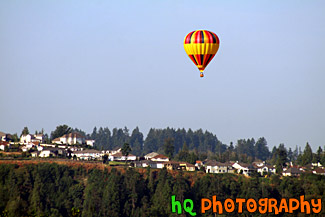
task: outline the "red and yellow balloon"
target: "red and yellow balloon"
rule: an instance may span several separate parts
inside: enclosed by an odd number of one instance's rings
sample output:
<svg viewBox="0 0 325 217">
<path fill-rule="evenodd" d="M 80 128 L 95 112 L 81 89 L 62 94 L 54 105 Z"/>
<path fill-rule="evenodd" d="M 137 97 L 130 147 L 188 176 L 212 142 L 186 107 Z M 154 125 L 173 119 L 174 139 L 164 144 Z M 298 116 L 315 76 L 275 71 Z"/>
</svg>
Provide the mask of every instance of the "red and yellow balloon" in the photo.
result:
<svg viewBox="0 0 325 217">
<path fill-rule="evenodd" d="M 204 30 L 197 30 L 191 32 L 187 34 L 184 40 L 184 48 L 187 54 L 200 71 L 200 77 L 204 77 L 203 72 L 206 67 L 214 57 L 217 52 L 219 48 L 219 44 L 220 44 L 218 36 L 214 33 L 210 31 Z"/>
</svg>

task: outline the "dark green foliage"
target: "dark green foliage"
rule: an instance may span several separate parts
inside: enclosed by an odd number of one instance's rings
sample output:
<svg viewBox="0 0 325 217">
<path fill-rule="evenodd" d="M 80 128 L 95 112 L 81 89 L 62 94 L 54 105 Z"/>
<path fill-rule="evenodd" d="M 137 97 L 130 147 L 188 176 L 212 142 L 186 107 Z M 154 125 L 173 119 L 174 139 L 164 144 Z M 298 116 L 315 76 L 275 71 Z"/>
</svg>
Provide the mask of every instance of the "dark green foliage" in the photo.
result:
<svg viewBox="0 0 325 217">
<path fill-rule="evenodd" d="M 321 198 L 324 202 L 325 182 L 325 177 L 312 174 L 303 174 L 300 178 L 292 177 L 285 177 L 281 179 L 277 175 L 273 175 L 269 178 L 255 177 L 249 178 L 231 174 L 208 174 L 198 177 L 193 172 L 191 179 L 189 178 L 189 173 L 180 172 L 174 177 L 165 169 L 153 171 L 149 168 L 144 176 L 134 169 L 128 169 L 123 173 L 113 168 L 111 171 L 94 169 L 87 171 L 81 167 L 73 168 L 62 165 L 42 163 L 35 165 L 26 165 L 22 167 L 0 164 L 0 214 L 8 216 L 105 216 L 120 217 L 129 216 L 133 217 L 160 216 L 177 216 L 171 213 L 171 196 L 175 194 L 176 200 L 183 202 L 186 199 L 192 199 L 194 203 L 194 210 L 198 216 L 208 216 L 213 214 L 210 209 L 205 215 L 200 214 L 200 204 L 202 198 L 211 198 L 214 194 L 221 202 L 227 198 L 252 198 L 257 199 L 266 197 L 279 199 L 284 198 L 298 198 L 303 194 L 307 198 Z M 234 212 L 228 216 L 247 216 L 246 210 L 242 215 Z M 308 216 L 324 216 L 325 212 L 324 206 L 321 213 Z M 259 216 L 259 213 L 252 213 L 248 216 Z M 189 181 L 196 176 L 194 184 Z M 190 216 L 184 213 L 180 216 Z M 286 216 L 284 213 L 278 216 Z"/>
<path fill-rule="evenodd" d="M 24 127 L 22 131 L 21 135 L 25 135 L 29 134 L 29 132 L 28 127 Z"/>
<path fill-rule="evenodd" d="M 61 125 L 57 126 L 55 130 L 51 132 L 51 140 L 55 139 L 56 138 L 60 137 L 64 135 L 72 132 L 72 131 L 71 127 L 70 127 L 66 125 Z"/>
<path fill-rule="evenodd" d="M 124 144 L 121 150 L 123 156 L 128 156 L 132 150 L 131 149 L 130 145 L 128 143 L 124 143 Z"/>
<path fill-rule="evenodd" d="M 172 138 L 167 138 L 166 140 L 165 138 L 164 145 L 164 150 L 165 154 L 170 158 L 168 159 L 172 159 L 173 158 L 175 146 L 174 145 L 174 139 Z"/>
</svg>

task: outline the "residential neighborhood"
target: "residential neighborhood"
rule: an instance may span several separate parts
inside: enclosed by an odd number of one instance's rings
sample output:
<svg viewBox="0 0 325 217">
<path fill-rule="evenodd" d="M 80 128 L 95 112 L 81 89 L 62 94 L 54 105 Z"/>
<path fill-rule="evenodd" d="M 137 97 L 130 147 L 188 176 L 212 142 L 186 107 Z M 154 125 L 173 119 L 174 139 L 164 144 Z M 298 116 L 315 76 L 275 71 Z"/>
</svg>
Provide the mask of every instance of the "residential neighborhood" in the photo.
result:
<svg viewBox="0 0 325 217">
<path fill-rule="evenodd" d="M 220 162 L 216 160 L 207 159 L 202 161 L 198 160 L 193 165 L 187 162 L 171 160 L 170 158 L 160 153 L 154 152 L 150 152 L 143 156 L 137 156 L 130 153 L 123 155 L 122 149 L 122 145 L 111 150 L 97 150 L 93 148 L 97 141 L 91 139 L 87 139 L 81 134 L 77 132 L 71 132 L 53 139 L 50 144 L 45 143 L 45 139 L 44 135 L 40 133 L 36 134 L 22 134 L 18 142 L 12 142 L 12 136 L 6 133 L 0 132 L 0 150 L 7 151 L 13 147 L 18 148 L 18 152 L 27 153 L 23 156 L 29 156 L 32 158 L 60 158 L 84 161 L 105 161 L 106 158 L 108 162 L 127 162 L 130 167 L 143 168 L 149 167 L 155 169 L 167 168 L 169 170 L 200 171 L 213 174 L 223 174 L 227 173 L 234 174 L 242 174 L 249 177 L 255 174 L 266 177 L 277 173 L 276 165 L 272 165 L 264 161 L 256 161 L 251 164 L 235 161 Z M 303 167 L 298 165 L 294 165 L 289 161 L 286 166 L 282 168 L 281 176 L 288 176 L 297 177 L 304 173 L 310 173 L 320 175 L 325 175 L 325 167 L 319 162 L 312 163 Z"/>
</svg>

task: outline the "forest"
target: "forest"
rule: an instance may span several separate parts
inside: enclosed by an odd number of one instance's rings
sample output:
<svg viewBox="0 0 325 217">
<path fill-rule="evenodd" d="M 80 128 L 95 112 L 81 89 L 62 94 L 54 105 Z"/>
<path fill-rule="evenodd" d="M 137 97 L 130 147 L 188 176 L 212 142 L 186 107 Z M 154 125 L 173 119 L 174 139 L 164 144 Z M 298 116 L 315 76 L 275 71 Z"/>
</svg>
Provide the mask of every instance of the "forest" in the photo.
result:
<svg viewBox="0 0 325 217">
<path fill-rule="evenodd" d="M 122 168 L 88 169 L 81 166 L 74 167 L 52 163 L 41 163 L 24 165 L 8 164 L 0 164 L 0 216 L 102 216 L 121 217 L 132 216 L 136 217 L 155 216 L 191 216 L 186 213 L 178 214 L 171 212 L 171 196 L 174 195 L 179 202 L 188 199 L 192 199 L 197 216 L 217 216 L 210 210 L 204 214 L 200 214 L 200 198 L 210 198 L 215 194 L 220 202 L 228 198 L 251 198 L 255 199 L 264 198 L 274 198 L 278 200 L 282 198 L 298 198 L 303 194 L 307 200 L 320 198 L 323 202 L 321 214 L 309 214 L 308 216 L 325 216 L 324 205 L 325 177 L 311 174 L 303 174 L 300 178 L 272 176 L 270 178 L 254 177 L 248 178 L 242 175 L 226 174 L 206 174 L 199 171 L 195 172 L 169 171 L 165 169 L 160 170 L 146 169 Z M 261 216 L 257 213 L 249 213 L 244 209 L 243 213 L 228 213 L 227 216 Z M 282 212 L 277 215 L 267 213 L 267 216 L 292 216 L 294 215 Z M 295 211 L 294 216 L 305 216 L 305 214 Z"/>
</svg>

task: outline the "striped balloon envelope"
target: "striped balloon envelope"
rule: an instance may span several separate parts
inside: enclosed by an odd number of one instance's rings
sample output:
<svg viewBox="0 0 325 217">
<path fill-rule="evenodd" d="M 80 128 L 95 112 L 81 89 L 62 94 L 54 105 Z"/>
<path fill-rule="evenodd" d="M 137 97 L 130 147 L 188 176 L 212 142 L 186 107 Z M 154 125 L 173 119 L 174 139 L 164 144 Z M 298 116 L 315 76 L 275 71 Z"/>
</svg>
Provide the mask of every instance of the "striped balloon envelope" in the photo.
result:
<svg viewBox="0 0 325 217">
<path fill-rule="evenodd" d="M 200 71 L 200 77 L 204 77 L 203 72 L 206 67 L 214 57 L 217 52 L 219 48 L 219 40 L 218 36 L 214 33 L 210 31 L 204 30 L 197 30 L 191 32 L 187 34 L 184 40 L 184 48 L 187 54 Z"/>
</svg>

